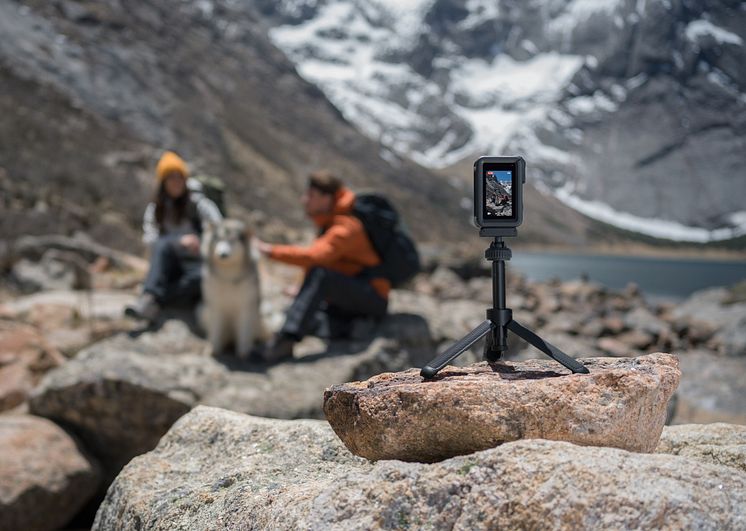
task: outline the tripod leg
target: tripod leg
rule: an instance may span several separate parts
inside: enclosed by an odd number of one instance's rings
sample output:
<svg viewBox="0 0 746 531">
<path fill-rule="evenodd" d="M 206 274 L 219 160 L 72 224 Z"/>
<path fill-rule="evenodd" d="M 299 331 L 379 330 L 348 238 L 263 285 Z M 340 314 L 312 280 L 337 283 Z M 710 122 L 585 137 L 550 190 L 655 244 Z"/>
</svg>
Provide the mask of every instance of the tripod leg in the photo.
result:
<svg viewBox="0 0 746 531">
<path fill-rule="evenodd" d="M 574 373 L 579 373 L 588 374 L 589 370 L 581 363 L 570 357 L 560 350 L 544 340 L 532 331 L 524 327 L 518 322 L 513 320 L 507 324 L 507 328 L 526 341 L 550 357 L 570 370 Z"/>
<path fill-rule="evenodd" d="M 497 362 L 501 359 L 503 352 L 499 349 L 500 340 L 498 336 L 500 329 L 499 327 L 493 327 L 486 336 L 486 340 L 483 352 L 483 358 L 491 363 Z"/>
<path fill-rule="evenodd" d="M 490 332 L 493 325 L 490 320 L 486 320 L 477 327 L 425 366 L 421 370 L 420 374 L 425 378 L 432 378 L 444 367 L 450 362 L 468 349 L 488 333 Z"/>
</svg>

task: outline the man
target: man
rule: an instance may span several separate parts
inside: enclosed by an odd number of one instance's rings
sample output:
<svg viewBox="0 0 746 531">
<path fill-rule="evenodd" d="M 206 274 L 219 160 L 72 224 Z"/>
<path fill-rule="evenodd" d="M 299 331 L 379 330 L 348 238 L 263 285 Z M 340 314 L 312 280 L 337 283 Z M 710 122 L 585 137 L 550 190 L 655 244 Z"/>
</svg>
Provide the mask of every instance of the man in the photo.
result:
<svg viewBox="0 0 746 531">
<path fill-rule="evenodd" d="M 386 313 L 391 284 L 386 278 L 367 278 L 366 270 L 381 263 L 380 259 L 368 237 L 361 221 L 351 213 L 356 198 L 351 191 L 342 185 L 341 181 L 327 170 L 313 172 L 309 177 L 308 186 L 302 198 L 305 213 L 319 229 L 319 236 L 307 247 L 284 245 L 273 245 L 260 241 L 256 242 L 258 250 L 272 259 L 306 269 L 306 276 L 298 294 L 287 312 L 285 323 L 268 347 L 264 357 L 266 361 L 275 362 L 292 356 L 295 343 L 315 330 L 318 325 L 317 313 L 322 307 L 333 322 L 349 322 L 350 318 L 361 316 L 383 317 Z"/>
</svg>

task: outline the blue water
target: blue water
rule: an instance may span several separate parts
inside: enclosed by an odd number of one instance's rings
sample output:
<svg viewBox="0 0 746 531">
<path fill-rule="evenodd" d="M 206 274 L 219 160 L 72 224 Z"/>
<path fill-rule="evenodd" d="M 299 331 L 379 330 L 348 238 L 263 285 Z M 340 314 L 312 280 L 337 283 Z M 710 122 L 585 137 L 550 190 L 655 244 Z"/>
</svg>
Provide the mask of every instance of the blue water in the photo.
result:
<svg viewBox="0 0 746 531">
<path fill-rule="evenodd" d="M 562 280 L 578 279 L 583 275 L 610 288 L 621 289 L 631 282 L 636 283 L 647 297 L 678 300 L 686 297 L 695 291 L 710 287 L 731 285 L 746 278 L 746 261 L 726 261 L 667 258 L 635 257 L 541 253 L 514 251 L 512 260 L 508 263 L 510 270 L 522 274 L 531 280 L 543 281 L 555 278 Z"/>
</svg>

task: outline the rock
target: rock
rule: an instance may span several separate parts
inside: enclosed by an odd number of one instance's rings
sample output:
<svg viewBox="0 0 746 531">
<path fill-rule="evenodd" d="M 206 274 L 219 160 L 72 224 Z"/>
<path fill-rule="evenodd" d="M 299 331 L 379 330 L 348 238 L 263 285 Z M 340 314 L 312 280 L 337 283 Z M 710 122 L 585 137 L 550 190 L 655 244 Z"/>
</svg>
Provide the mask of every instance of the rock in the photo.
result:
<svg viewBox="0 0 746 531">
<path fill-rule="evenodd" d="M 664 334 L 670 328 L 667 324 L 656 316 L 649 310 L 643 306 L 638 306 L 626 314 L 624 318 L 625 327 L 638 334 L 643 333 L 657 338 Z"/>
<path fill-rule="evenodd" d="M 431 296 L 409 291 L 394 290 L 390 297 L 389 307 L 391 312 L 416 314 L 421 315 L 427 320 L 433 339 L 437 342 L 458 340 L 485 320 L 487 307 L 484 303 L 467 300 L 455 300 L 441 301 Z"/>
<path fill-rule="evenodd" d="M 37 263 L 25 259 L 18 262 L 13 268 L 11 273 L 13 280 L 20 288 L 24 293 L 31 293 L 44 290 L 69 290 L 76 289 L 75 276 L 75 270 L 56 260 L 44 260 Z"/>
<path fill-rule="evenodd" d="M 633 329 L 618 336 L 614 339 L 608 338 L 602 338 L 599 343 L 611 340 L 626 345 L 628 349 L 632 349 L 638 351 L 645 351 L 650 348 L 655 344 L 655 337 L 648 332 L 638 329 Z M 665 331 L 663 331 L 659 337 L 664 337 Z"/>
<path fill-rule="evenodd" d="M 281 421 L 256 418 L 200 406 L 179 420 L 153 451 L 130 462 L 110 488 L 96 516 L 93 530 L 148 529 L 152 530 L 183 529 L 446 529 L 622 529 L 738 529 L 746 526 L 746 475 L 733 469 L 669 455 L 632 453 L 612 448 L 583 447 L 556 441 L 526 440 L 433 464 L 386 461 L 373 465 L 348 453 L 324 422 L 314 421 Z"/>
<path fill-rule="evenodd" d="M 213 358 L 205 354 L 207 343 L 191 334 L 184 323 L 169 320 L 160 330 L 133 337 L 123 334 L 91 346 L 45 378 L 31 399 L 31 409 L 35 414 L 63 422 L 75 431 L 102 462 L 111 478 L 133 457 L 152 449 L 159 439 L 178 418 L 199 403 L 218 406 L 257 415 L 283 418 L 322 417 L 322 398 L 324 389 L 334 383 L 366 378 L 385 370 L 400 370 L 424 364 L 434 352 L 427 325 L 420 317 L 409 315 L 391 315 L 377 330 L 378 337 L 358 341 L 334 342 L 327 347 L 323 342 L 311 339 L 300 344 L 295 361 L 270 366 L 240 361 L 232 357 Z"/>
<path fill-rule="evenodd" d="M 429 289 L 425 289 L 425 293 L 430 294 L 442 299 L 463 299 L 468 297 L 467 287 L 461 278 L 453 271 L 446 267 L 440 266 L 427 278 L 429 285 Z"/>
<path fill-rule="evenodd" d="M 746 424 L 746 358 L 725 358 L 706 351 L 699 350 L 682 353 L 680 357 L 680 365 L 682 373 L 681 381 L 677 394 L 678 398 L 676 412 L 673 422 L 676 424 L 724 422 L 735 424 Z"/>
<path fill-rule="evenodd" d="M 626 327 L 622 318 L 616 315 L 603 319 L 603 334 L 606 335 L 608 334 L 615 335 L 619 334 L 624 331 Z"/>
<path fill-rule="evenodd" d="M 597 317 L 593 317 L 583 324 L 580 330 L 580 335 L 585 336 L 589 338 L 598 338 L 603 334 L 604 330 L 604 326 L 603 321 Z"/>
<path fill-rule="evenodd" d="M 56 291 L 40 293 L 15 299 L 0 306 L 0 312 L 5 318 L 30 324 L 39 329 L 46 340 L 69 358 L 85 347 L 102 338 L 124 331 L 132 330 L 139 325 L 130 319 L 125 319 L 121 309 L 135 298 L 131 294 L 113 291 L 82 292 L 78 291 Z"/>
<path fill-rule="evenodd" d="M 596 344 L 599 349 L 609 355 L 617 357 L 622 357 L 629 356 L 632 352 L 632 347 L 623 342 L 619 339 L 608 337 L 603 337 L 598 340 Z"/>
<path fill-rule="evenodd" d="M 746 473 L 746 426 L 735 425 L 723 423 L 704 424 L 690 424 L 664 427 L 656 452 L 677 455 L 710 463 L 732 467 Z"/>
<path fill-rule="evenodd" d="M 121 318 L 123 309 L 128 304 L 132 303 L 135 298 L 134 294 L 117 291 L 97 291 L 91 292 L 62 290 L 64 291 L 54 291 L 42 292 L 6 302 L 1 306 L 3 313 L 7 315 L 22 316 L 32 311 L 35 307 L 48 305 L 61 306 L 72 308 L 80 319 L 116 320 Z"/>
<path fill-rule="evenodd" d="M 167 356 L 155 357 L 132 352 L 98 349 L 94 346 L 48 375 L 34 392 L 30 400 L 30 412 L 71 427 L 104 466 L 107 478 L 113 478 L 123 465 L 135 456 L 151 450 L 171 425 L 197 403 L 196 389 L 215 377 L 221 373 L 198 356 L 185 356 L 174 362 Z"/>
<path fill-rule="evenodd" d="M 46 340 L 38 330 L 31 326 L 4 320 L 0 320 L 0 411 L 9 410 L 24 402 L 33 388 L 41 379 L 44 374 L 48 371 L 64 362 L 64 357 L 53 347 Z"/>
<path fill-rule="evenodd" d="M 560 294 L 574 303 L 578 303 L 598 300 L 602 296 L 606 293 L 606 288 L 599 283 L 580 280 L 571 280 L 562 283 L 559 289 Z"/>
<path fill-rule="evenodd" d="M 654 451 L 666 417 L 666 405 L 677 386 L 680 374 L 675 356 L 659 353 L 632 359 L 591 358 L 583 361 L 590 370 L 590 375 L 573 375 L 552 360 L 535 360 L 489 365 L 483 363 L 464 368 L 446 368 L 432 381 L 424 381 L 417 370 L 382 374 L 365 381 L 332 386 L 324 393 L 324 411 L 331 426 L 352 452 L 371 460 L 392 459 L 429 462 L 490 448 L 509 441 L 527 438 L 562 440 L 584 445 L 611 446 L 642 452 Z"/>
<path fill-rule="evenodd" d="M 69 237 L 58 235 L 32 236 L 25 236 L 17 239 L 12 247 L 12 252 L 15 257 L 39 262 L 48 251 L 57 251 L 62 253 L 66 256 L 76 255 L 81 260 L 86 263 L 93 263 L 98 257 L 103 257 L 110 261 L 115 267 L 123 269 L 135 269 L 142 272 L 147 271 L 147 263 L 141 258 L 118 251 L 94 242 L 83 233 L 79 233 L 74 237 Z"/>
<path fill-rule="evenodd" d="M 60 529 L 77 513 L 96 492 L 100 475 L 98 465 L 80 451 L 75 441 L 63 430 L 48 420 L 26 415 L 6 415 L 0 415 L 0 506 L 0 525 L 1 529 L 30 531 Z"/>
<path fill-rule="evenodd" d="M 731 291 L 725 288 L 715 288 L 698 292 L 691 296 L 673 311 L 674 318 L 702 322 L 699 327 L 706 327 L 715 331 L 714 335 L 720 353 L 729 356 L 746 356 L 746 302 L 729 303 L 731 299 Z M 706 338 L 694 336 L 700 340 Z"/>
<path fill-rule="evenodd" d="M 550 317 L 548 321 L 542 329 L 549 332 L 558 332 L 573 335 L 577 335 L 579 331 L 582 327 L 582 323 L 584 319 L 583 315 L 574 314 L 570 312 L 566 312 L 556 314 Z"/>
</svg>

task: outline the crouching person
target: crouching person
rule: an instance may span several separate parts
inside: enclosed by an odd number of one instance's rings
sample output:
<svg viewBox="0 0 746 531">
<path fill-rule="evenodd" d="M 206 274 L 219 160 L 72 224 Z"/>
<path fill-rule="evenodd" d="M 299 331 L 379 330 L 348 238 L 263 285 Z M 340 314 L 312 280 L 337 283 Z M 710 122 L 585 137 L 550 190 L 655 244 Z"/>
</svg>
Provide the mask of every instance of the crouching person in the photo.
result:
<svg viewBox="0 0 746 531">
<path fill-rule="evenodd" d="M 333 322 L 349 323 L 348 319 L 366 316 L 383 317 L 387 310 L 390 282 L 384 278 L 369 278 L 365 271 L 380 264 L 380 260 L 360 220 L 351 214 L 356 196 L 341 184 L 340 180 L 327 171 L 319 171 L 311 174 L 302 201 L 306 214 L 319 229 L 319 235 L 309 247 L 274 245 L 259 241 L 255 243 L 259 251 L 274 260 L 306 268 L 306 275 L 301 288 L 287 312 L 284 325 L 268 346 L 264 355 L 266 361 L 273 363 L 292 356 L 294 344 L 317 329 L 318 324 L 317 313 L 323 309 Z"/>
<path fill-rule="evenodd" d="M 163 305 L 193 305 L 199 300 L 201 276 L 200 237 L 205 223 L 221 221 L 222 216 L 216 204 L 201 193 L 191 191 L 188 182 L 188 169 L 186 163 L 175 153 L 168 151 L 161 157 L 156 169 L 157 190 L 153 201 L 147 205 L 144 216 L 143 229 L 143 242 L 150 247 L 150 262 L 142 293 L 135 303 L 125 308 L 125 315 L 153 322 L 158 316 Z"/>
</svg>

